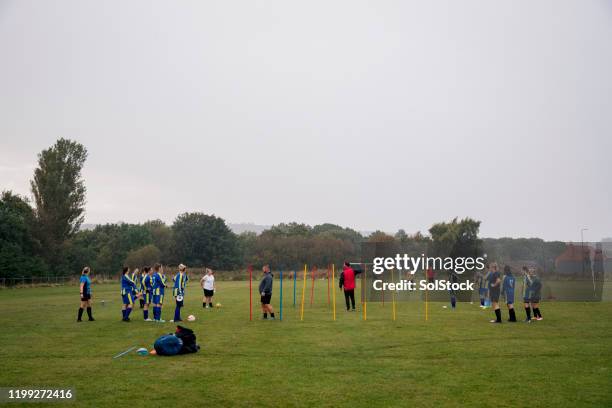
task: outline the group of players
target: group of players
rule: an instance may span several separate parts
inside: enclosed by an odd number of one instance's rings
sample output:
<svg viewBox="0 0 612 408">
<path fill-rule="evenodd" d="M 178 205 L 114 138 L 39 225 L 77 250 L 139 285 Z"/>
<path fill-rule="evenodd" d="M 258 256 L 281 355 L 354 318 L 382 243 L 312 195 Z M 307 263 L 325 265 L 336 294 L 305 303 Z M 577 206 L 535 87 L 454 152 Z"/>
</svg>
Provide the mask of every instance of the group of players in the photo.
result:
<svg viewBox="0 0 612 408">
<path fill-rule="evenodd" d="M 129 322 L 134 303 L 138 299 L 142 310 L 144 321 L 166 322 L 162 318 L 162 312 L 164 303 L 165 291 L 167 287 L 167 278 L 161 264 L 157 263 L 152 267 L 146 266 L 141 269 L 130 270 L 129 266 L 123 268 L 121 280 L 122 314 L 122 321 Z M 177 322 L 182 321 L 181 310 L 184 304 L 185 289 L 189 280 L 185 265 L 180 264 L 177 272 L 173 279 L 173 290 L 172 294 L 176 303 L 174 317 L 170 322 Z M 82 321 L 83 312 L 86 308 L 90 322 L 94 320 L 91 307 L 91 295 L 90 267 L 85 267 L 82 271 L 80 282 L 80 295 L 81 303 L 78 313 L 77 322 Z M 212 298 L 215 290 L 215 281 L 214 272 L 208 268 L 200 283 L 204 291 L 203 302 L 203 308 L 213 308 Z M 149 315 L 149 311 L 152 306 L 153 320 Z"/>
<path fill-rule="evenodd" d="M 487 308 L 492 306 L 495 314 L 495 319 L 489 321 L 492 323 L 501 323 L 500 297 L 503 293 L 507 305 L 509 316 L 508 322 L 517 322 L 514 308 L 515 296 L 516 280 L 509 265 L 504 266 L 503 276 L 499 273 L 497 262 L 493 262 L 488 265 L 488 270 L 484 272 L 477 270 L 475 280 L 479 289 L 480 305 L 481 308 Z M 536 272 L 536 268 L 530 268 L 522 266 L 523 278 L 522 295 L 526 317 L 525 322 L 530 323 L 534 320 L 543 320 L 540 310 L 540 306 L 542 283 Z"/>
<path fill-rule="evenodd" d="M 161 318 L 167 280 L 162 265 L 158 263 L 151 268 L 147 266 L 141 270 L 137 269 L 132 271 L 124 266 L 121 280 L 122 320 L 128 323 L 135 301 L 139 300 L 145 321 L 166 322 Z M 492 307 L 496 316 L 490 323 L 502 323 L 500 304 L 500 298 L 503 293 L 509 313 L 508 322 L 517 322 L 514 308 L 516 281 L 509 264 L 504 266 L 503 277 L 500 273 L 496 261 L 488 264 L 488 271 L 476 271 L 475 281 L 478 287 L 481 308 Z M 525 323 L 543 319 L 540 309 L 542 283 L 534 268 L 522 267 L 523 277 L 522 295 L 526 317 Z M 189 280 L 185 265 L 180 264 L 177 273 L 173 278 L 173 294 L 176 304 L 173 322 L 181 321 L 181 309 L 183 305 L 186 285 Z M 263 318 L 267 319 L 268 314 L 274 320 L 274 311 L 271 304 L 273 277 L 267 264 L 263 268 L 264 275 L 259 287 L 261 299 Z M 82 272 L 80 283 L 80 295 L 81 301 L 77 321 L 82 321 L 83 310 L 86 310 L 90 321 L 94 320 L 91 307 L 91 282 L 89 277 L 90 267 L 85 267 Z M 346 261 L 339 285 L 345 292 L 347 311 L 351 299 L 352 310 L 355 310 L 354 295 L 354 283 L 355 273 Z M 215 290 L 215 279 L 213 271 L 207 268 L 200 282 L 204 292 L 203 301 L 203 308 L 213 308 L 212 298 Z M 451 307 L 455 308 L 457 296 L 451 291 Z M 148 316 L 151 305 L 153 309 L 153 320 Z"/>
</svg>

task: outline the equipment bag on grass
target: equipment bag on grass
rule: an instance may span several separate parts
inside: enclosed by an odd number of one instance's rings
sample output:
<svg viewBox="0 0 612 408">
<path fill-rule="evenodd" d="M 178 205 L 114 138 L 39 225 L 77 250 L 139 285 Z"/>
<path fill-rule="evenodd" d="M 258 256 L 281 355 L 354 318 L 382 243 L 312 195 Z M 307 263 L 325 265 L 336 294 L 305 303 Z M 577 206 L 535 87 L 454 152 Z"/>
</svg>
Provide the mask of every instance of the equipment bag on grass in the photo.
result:
<svg viewBox="0 0 612 408">
<path fill-rule="evenodd" d="M 198 351 L 200 347 L 196 342 L 196 337 L 193 331 L 191 329 L 178 325 L 176 331 L 174 335 L 182 341 L 182 346 L 178 354 L 183 354 L 194 353 Z"/>
<path fill-rule="evenodd" d="M 171 334 L 168 335 L 164 335 L 160 337 L 156 340 L 154 344 L 154 348 L 158 355 L 163 355 L 167 356 L 176 355 L 180 353 L 183 343 L 181 339 Z"/>
</svg>

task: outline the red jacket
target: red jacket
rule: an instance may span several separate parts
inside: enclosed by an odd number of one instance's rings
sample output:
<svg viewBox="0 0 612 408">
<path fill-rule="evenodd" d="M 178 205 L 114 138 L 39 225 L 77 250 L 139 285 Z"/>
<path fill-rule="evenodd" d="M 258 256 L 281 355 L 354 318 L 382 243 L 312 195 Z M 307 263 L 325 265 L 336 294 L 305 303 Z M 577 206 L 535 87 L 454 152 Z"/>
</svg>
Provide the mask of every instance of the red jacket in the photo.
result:
<svg viewBox="0 0 612 408">
<path fill-rule="evenodd" d="M 344 290 L 351 290 L 355 289 L 355 273 L 353 269 L 349 267 L 345 266 L 344 265 L 340 281 L 340 286 L 344 288 Z"/>
</svg>

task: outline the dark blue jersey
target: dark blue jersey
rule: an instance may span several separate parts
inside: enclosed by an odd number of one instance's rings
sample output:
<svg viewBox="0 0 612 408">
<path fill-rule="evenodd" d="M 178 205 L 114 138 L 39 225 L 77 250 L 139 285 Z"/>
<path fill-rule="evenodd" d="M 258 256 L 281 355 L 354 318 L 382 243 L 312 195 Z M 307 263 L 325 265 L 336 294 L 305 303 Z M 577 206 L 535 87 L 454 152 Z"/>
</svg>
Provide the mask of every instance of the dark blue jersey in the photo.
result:
<svg viewBox="0 0 612 408">
<path fill-rule="evenodd" d="M 126 295 L 134 293 L 136 289 L 136 287 L 135 283 L 130 276 L 127 273 L 122 276 L 121 283 L 121 293 L 122 295 Z"/>
<path fill-rule="evenodd" d="M 513 275 L 506 275 L 503 277 L 502 286 L 502 290 L 507 293 L 514 293 L 515 285 L 515 279 Z"/>
<path fill-rule="evenodd" d="M 173 295 L 176 296 L 180 295 L 184 295 L 185 288 L 188 280 L 187 274 L 179 272 L 173 279 L 174 283 L 173 288 Z"/>
<path fill-rule="evenodd" d="M 493 286 L 500 277 L 500 275 L 499 271 L 493 271 L 488 274 L 487 280 L 488 278 L 488 286 L 489 290 L 499 290 L 499 285 L 497 286 Z"/>
<path fill-rule="evenodd" d="M 83 294 L 86 295 L 91 295 L 91 282 L 88 276 L 86 275 L 82 275 L 80 279 L 80 284 L 83 284 Z"/>
<path fill-rule="evenodd" d="M 166 282 L 166 278 L 164 274 L 158 272 L 153 274 L 152 279 L 152 290 L 154 295 L 164 295 Z"/>
<path fill-rule="evenodd" d="M 144 275 L 143 276 L 141 282 L 142 289 L 150 293 L 152 289 L 152 278 L 150 275 L 146 274 Z"/>
</svg>

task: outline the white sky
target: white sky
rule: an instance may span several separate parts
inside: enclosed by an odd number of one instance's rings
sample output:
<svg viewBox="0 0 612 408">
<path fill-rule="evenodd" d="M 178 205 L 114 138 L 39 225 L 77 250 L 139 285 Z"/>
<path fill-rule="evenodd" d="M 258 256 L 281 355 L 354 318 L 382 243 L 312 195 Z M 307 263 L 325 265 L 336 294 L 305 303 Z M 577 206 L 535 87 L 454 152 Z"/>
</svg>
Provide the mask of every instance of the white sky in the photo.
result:
<svg viewBox="0 0 612 408">
<path fill-rule="evenodd" d="M 482 221 L 481 235 L 580 240 L 580 227 L 590 228 L 584 235 L 589 241 L 612 235 L 612 163 L 612 1 L 604 1 L 214 1 L 0 1 L 0 187 L 27 195 L 37 153 L 61 136 L 78 140 L 91 152 L 84 173 L 88 189 L 86 222 L 137 222 L 159 217 L 171 223 L 177 213 L 194 210 L 217 214 L 230 222 L 276 223 L 294 221 L 310 223 L 332 222 L 362 230 L 425 230 L 435 222 L 468 215 Z"/>
</svg>

